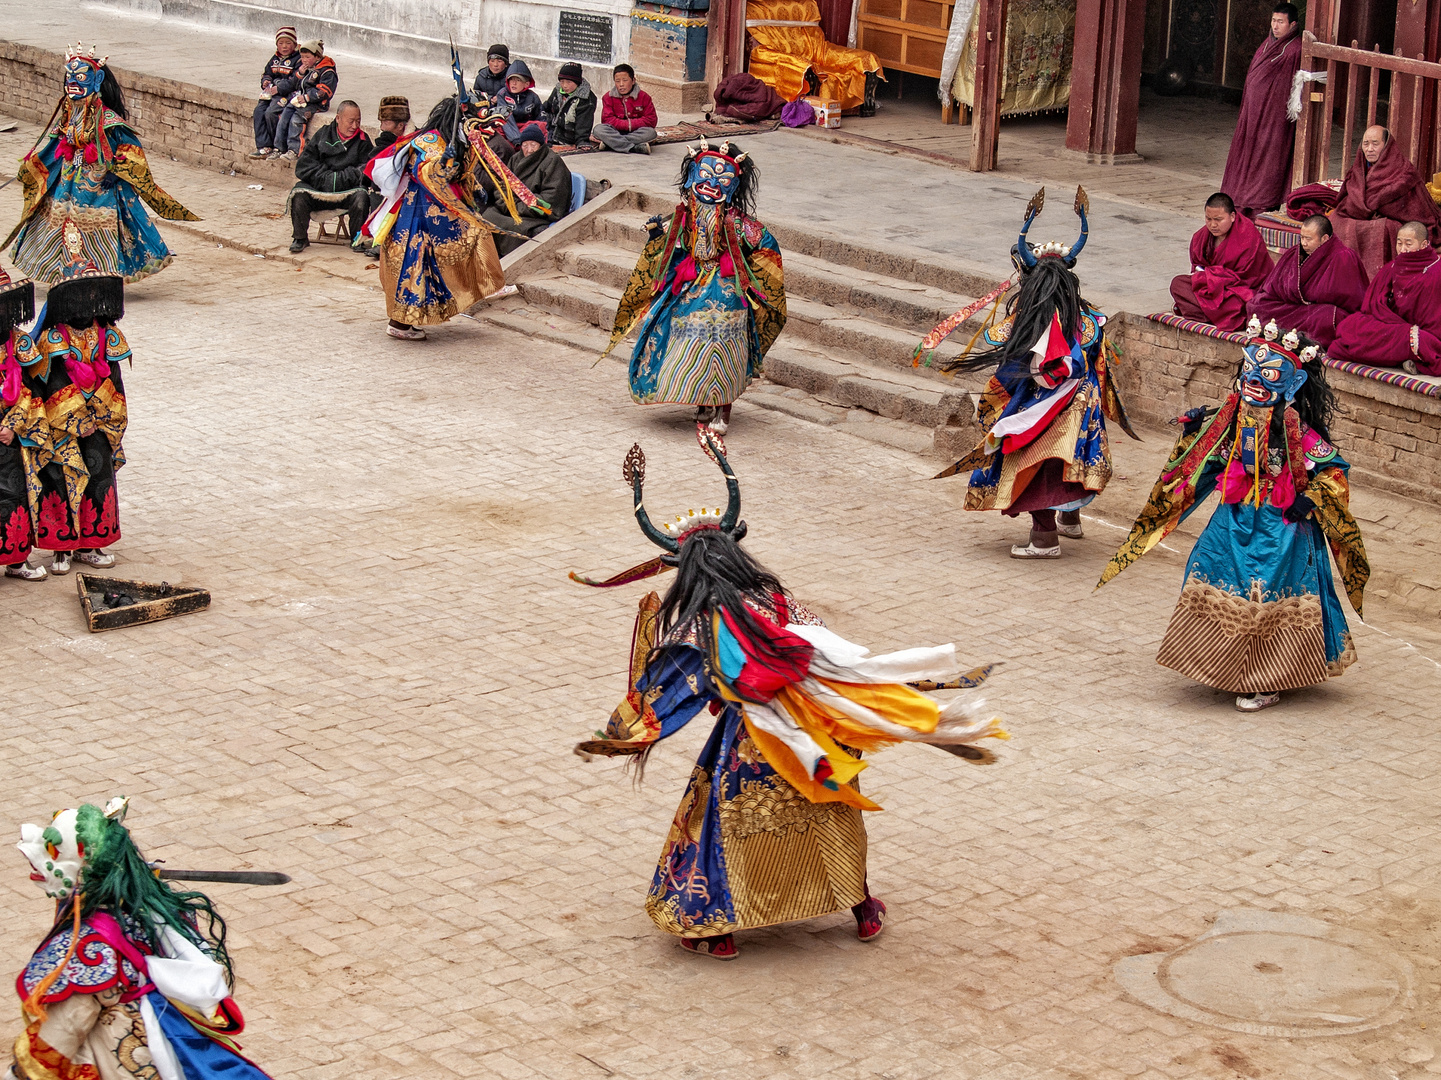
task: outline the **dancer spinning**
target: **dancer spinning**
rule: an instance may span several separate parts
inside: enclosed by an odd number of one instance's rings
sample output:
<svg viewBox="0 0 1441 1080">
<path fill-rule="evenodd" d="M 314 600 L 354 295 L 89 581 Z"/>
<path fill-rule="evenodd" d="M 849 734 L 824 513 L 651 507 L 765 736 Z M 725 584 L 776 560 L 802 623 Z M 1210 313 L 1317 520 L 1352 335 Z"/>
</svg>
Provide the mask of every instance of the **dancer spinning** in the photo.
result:
<svg viewBox="0 0 1441 1080">
<path fill-rule="evenodd" d="M 1335 557 L 1348 598 L 1359 616 L 1369 569 L 1361 534 L 1349 510 L 1348 465 L 1330 442 L 1328 426 L 1336 404 L 1315 344 L 1291 331 L 1281 339 L 1274 321 L 1263 328 L 1253 316 L 1236 387 L 1219 408 L 1194 409 L 1178 419 L 1183 431 L 1130 535 L 1102 574 L 1098 588 L 1156 545 L 1217 490 L 1222 498 L 1189 556 L 1182 593 L 1157 656 L 1159 663 L 1205 684 L 1238 694 L 1236 708 L 1249 713 L 1277 705 L 1281 691 L 1315 684 L 1342 673 L 1356 658 L 1351 636 L 1332 582 L 1327 546 Z"/>
<path fill-rule="evenodd" d="M 192 221 L 200 219 L 159 188 L 151 174 L 143 148 L 129 123 L 121 89 L 105 60 L 77 47 L 67 54 L 63 94 L 39 143 L 22 159 L 18 175 L 24 191 L 24 207 L 20 221 L 1 247 L 15 241 L 11 260 L 27 274 L 50 285 L 59 280 L 71 258 L 64 239 L 67 226 L 78 230 L 86 260 L 105 273 L 120 275 L 128 283 L 153 275 L 169 264 L 172 256 L 141 204 L 142 198 L 163 219 Z"/>
<path fill-rule="evenodd" d="M 122 825 L 127 800 L 113 798 L 103 810 L 90 804 L 57 812 L 47 827 L 23 825 L 19 847 L 32 866 L 31 876 L 55 902 L 56 921 L 16 981 L 26 1028 L 16 1041 L 7 1080 L 117 1080 L 124 1077 L 176 1080 L 267 1080 L 267 1074 L 241 1056 L 235 1040 L 245 1021 L 229 996 L 233 975 L 224 922 L 204 893 L 177 890 L 158 878 Z"/>
<path fill-rule="evenodd" d="M 860 753 L 903 741 L 927 742 L 972 760 L 989 761 L 992 755 L 970 744 L 987 737 L 1008 738 L 996 718 L 983 718 L 982 702 L 961 697 L 943 706 L 905 683 L 936 689 L 978 686 L 991 667 L 960 675 L 953 644 L 876 656 L 840 637 L 789 597 L 779 580 L 741 547 L 740 488 L 716 442 L 707 438 L 707 449 L 726 477 L 729 503 L 724 511 L 705 509 L 657 529 L 641 505 L 645 458 L 638 445 L 626 457 L 623 473 L 634 494 L 634 512 L 643 533 L 666 554 L 602 583 L 571 575 L 585 584 L 610 587 L 677 568 L 677 580 L 662 601 L 654 592 L 641 601 L 631 653 L 632 688 L 602 733 L 576 747 L 579 754 L 646 757 L 658 740 L 674 735 L 705 708 L 717 719 L 675 815 L 645 905 L 652 920 L 689 950 L 727 960 L 737 955 L 733 931 L 816 917 L 851 907 L 862 941 L 881 933 L 886 907 L 867 890 L 865 829 L 859 811 L 881 809 L 859 792 Z"/>
<path fill-rule="evenodd" d="M 992 349 L 957 365 L 968 370 L 997 366 L 979 402 L 979 415 L 986 435 L 970 454 L 939 474 L 938 479 L 971 470 L 964 506 L 968 511 L 997 509 L 1010 518 L 1029 511 L 1032 522 L 1028 543 L 1010 548 L 1013 559 L 1059 558 L 1059 536 L 1079 539 L 1084 535 L 1079 511 L 1107 486 L 1112 470 L 1105 424 L 1109 418 L 1135 439 L 1109 369 L 1117 354 L 1104 335 L 1105 316 L 1082 300 L 1073 268 L 1088 236 L 1088 197 L 1079 187 L 1073 208 L 1080 219 L 1080 236 L 1069 248 L 1053 242 L 1037 248 L 1028 243 L 1027 232 L 1044 204 L 1044 187 L 1031 198 L 1012 258 L 1021 277 L 1005 320 L 984 335 Z M 934 348 L 936 333 L 953 323 L 947 319 L 922 345 Z"/>
<path fill-rule="evenodd" d="M 453 47 L 453 71 L 458 93 L 437 103 L 418 130 L 375 156 L 364 169 L 384 199 L 366 223 L 364 233 L 374 238 L 389 317 L 387 335 L 404 340 L 425 340 L 424 326 L 441 324 L 504 288 L 504 276 L 492 234 L 498 229 L 481 217 L 487 199 L 477 175 L 485 173 L 516 221 L 515 199 L 542 206 L 487 145 L 478 110 L 467 88 Z"/>
<path fill-rule="evenodd" d="M 666 228 L 660 216 L 650 219 L 650 238 L 624 289 L 605 356 L 640 322 L 639 335 L 629 365 L 630 394 L 638 404 L 675 403 L 697 406 L 696 421 L 719 435 L 727 431 L 733 403 L 761 370 L 763 359 L 786 323 L 786 307 L 781 252 L 773 236 L 753 215 L 759 179 L 754 159 L 727 142 L 713 148 L 706 142 L 687 149 L 679 181 L 682 198 Z"/>
</svg>

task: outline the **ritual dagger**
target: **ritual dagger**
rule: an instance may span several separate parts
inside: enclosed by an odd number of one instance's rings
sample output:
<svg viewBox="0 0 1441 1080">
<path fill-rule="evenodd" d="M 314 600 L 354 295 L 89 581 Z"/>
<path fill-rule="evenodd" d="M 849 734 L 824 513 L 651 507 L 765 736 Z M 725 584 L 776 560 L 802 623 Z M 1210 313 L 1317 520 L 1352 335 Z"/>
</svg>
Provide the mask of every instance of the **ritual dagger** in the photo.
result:
<svg viewBox="0 0 1441 1080">
<path fill-rule="evenodd" d="M 288 875 L 278 872 L 252 871 L 210 871 L 155 868 L 156 877 L 164 880 L 227 883 L 270 886 L 288 884 L 292 880 Z"/>
</svg>

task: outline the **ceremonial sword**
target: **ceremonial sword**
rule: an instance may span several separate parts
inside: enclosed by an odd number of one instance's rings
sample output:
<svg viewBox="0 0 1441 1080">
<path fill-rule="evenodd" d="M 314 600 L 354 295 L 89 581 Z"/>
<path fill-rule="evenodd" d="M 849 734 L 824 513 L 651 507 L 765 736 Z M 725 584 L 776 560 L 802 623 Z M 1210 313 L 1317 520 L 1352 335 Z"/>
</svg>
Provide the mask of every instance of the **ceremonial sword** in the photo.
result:
<svg viewBox="0 0 1441 1080">
<path fill-rule="evenodd" d="M 155 868 L 157 878 L 168 880 L 246 884 L 253 885 L 282 885 L 290 882 L 291 878 L 284 873 L 259 871 L 210 871 Z"/>
</svg>

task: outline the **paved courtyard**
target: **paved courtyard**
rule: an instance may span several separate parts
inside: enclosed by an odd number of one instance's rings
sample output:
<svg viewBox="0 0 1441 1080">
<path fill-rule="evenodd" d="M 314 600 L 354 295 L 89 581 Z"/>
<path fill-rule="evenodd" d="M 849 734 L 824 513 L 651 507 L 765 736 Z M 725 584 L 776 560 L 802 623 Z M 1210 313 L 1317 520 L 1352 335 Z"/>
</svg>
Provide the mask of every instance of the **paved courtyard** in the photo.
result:
<svg viewBox="0 0 1441 1080">
<path fill-rule="evenodd" d="M 1123 472 L 1060 563 L 1038 568 L 1006 559 L 1015 524 L 959 510 L 960 484 L 928 481 L 934 462 L 742 403 L 729 439 L 754 551 L 839 632 L 879 649 L 954 640 L 967 660 L 1003 662 L 989 696 L 1015 736 L 984 769 L 919 745 L 878 754 L 863 780 L 886 811 L 869 817 L 871 888 L 890 904 L 891 925 L 876 944 L 859 944 L 849 915 L 741 935 L 741 959 L 727 966 L 686 954 L 645 918 L 641 901 L 682 785 L 706 732 L 700 722 L 658 749 L 639 787 L 614 763 L 581 761 L 570 747 L 602 723 L 622 693 L 633 606 L 646 587 L 586 591 L 566 571 L 616 571 L 652 555 L 631 517 L 619 462 L 635 440 L 649 455 L 648 505 L 666 513 L 715 502 L 724 490 L 680 409 L 633 407 L 618 364 L 460 318 L 419 345 L 387 340 L 378 290 L 309 265 L 263 260 L 162 225 L 179 258 L 167 272 L 130 290 L 124 329 L 135 351 L 116 574 L 206 586 L 215 596 L 209 612 L 108 635 L 85 632 L 72 580 L 0 581 L 7 784 L 0 794 L 0 828 L 13 829 L 58 807 L 128 793 L 136 838 L 171 867 L 278 869 L 295 878 L 286 888 L 213 887 L 231 923 L 248 1052 L 278 1078 L 784 1077 L 1105 1080 L 1122 1077 L 1419 1078 L 1441 1072 L 1441 874 L 1437 870 L 1440 671 L 1434 637 L 1379 602 L 1355 631 L 1361 660 L 1347 675 L 1255 718 L 1153 662 L 1181 580 L 1183 536 L 1097 593 L 1092 587 L 1167 448 L 1160 433 L 1121 449 Z M 1223 911 L 1303 914 L 1385 944 L 1415 972 L 1398 1020 L 1376 1030 L 1320 1039 L 1240 1034 L 1156 1011 L 1124 992 L 1111 971 L 1121 958 L 1171 950 L 1203 934 Z M 15 854 L 0 881 L 0 957 L 16 970 L 48 925 L 48 910 Z"/>
</svg>

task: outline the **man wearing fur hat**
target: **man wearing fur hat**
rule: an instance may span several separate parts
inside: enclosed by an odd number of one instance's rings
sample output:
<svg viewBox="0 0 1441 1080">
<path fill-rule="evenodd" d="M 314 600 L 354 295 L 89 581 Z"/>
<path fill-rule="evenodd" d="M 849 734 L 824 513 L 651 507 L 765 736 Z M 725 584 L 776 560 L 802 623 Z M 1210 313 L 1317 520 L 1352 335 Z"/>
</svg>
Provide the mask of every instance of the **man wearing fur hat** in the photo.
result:
<svg viewBox="0 0 1441 1080">
<path fill-rule="evenodd" d="M 408 98 L 401 96 L 386 96 L 381 99 L 378 114 L 380 133 L 374 141 L 374 154 L 379 154 L 405 136 L 411 117 Z"/>
</svg>

